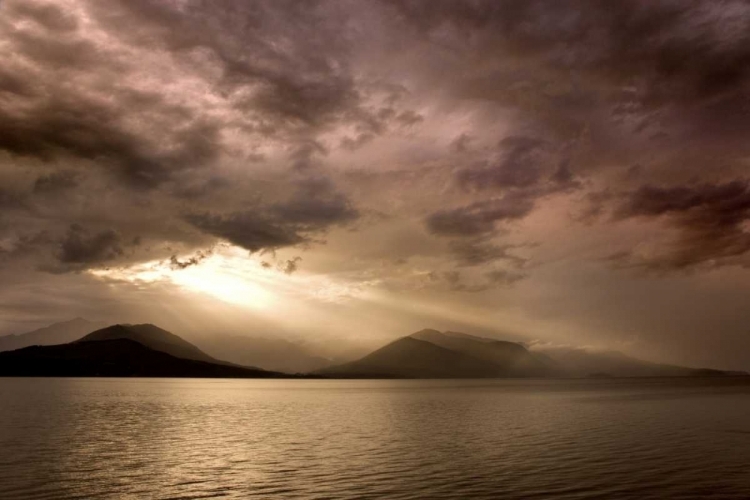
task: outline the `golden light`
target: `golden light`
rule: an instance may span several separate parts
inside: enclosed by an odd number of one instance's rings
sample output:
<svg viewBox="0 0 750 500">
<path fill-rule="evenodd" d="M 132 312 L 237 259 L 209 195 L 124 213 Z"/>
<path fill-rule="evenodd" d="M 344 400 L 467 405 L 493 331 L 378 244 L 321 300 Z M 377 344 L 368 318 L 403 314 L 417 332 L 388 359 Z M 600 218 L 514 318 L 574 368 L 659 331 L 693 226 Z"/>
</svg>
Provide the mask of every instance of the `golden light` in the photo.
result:
<svg viewBox="0 0 750 500">
<path fill-rule="evenodd" d="M 275 282 L 278 278 L 278 273 L 265 270 L 243 250 L 235 247 L 222 247 L 196 265 L 192 265 L 183 269 L 173 269 L 169 261 L 151 261 L 121 268 L 91 270 L 91 274 L 101 277 L 126 281 L 137 284 L 142 283 L 169 282 L 184 290 L 208 295 L 227 303 L 254 309 L 266 309 L 272 307 L 278 298 L 272 291 Z"/>
</svg>

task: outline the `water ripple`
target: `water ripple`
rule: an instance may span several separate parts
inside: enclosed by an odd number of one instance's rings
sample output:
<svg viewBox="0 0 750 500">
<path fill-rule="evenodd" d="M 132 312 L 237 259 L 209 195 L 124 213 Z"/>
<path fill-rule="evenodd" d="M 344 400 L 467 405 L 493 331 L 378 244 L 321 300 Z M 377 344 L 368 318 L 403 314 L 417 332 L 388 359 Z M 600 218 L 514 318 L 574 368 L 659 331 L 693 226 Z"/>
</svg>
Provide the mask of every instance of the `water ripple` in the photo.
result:
<svg viewBox="0 0 750 500">
<path fill-rule="evenodd" d="M 85 379 L 0 379 L 0 499 L 241 498 L 370 499 L 537 498 L 581 499 L 590 498 L 750 498 L 750 450 L 746 437 L 750 432 L 750 382 L 734 380 L 558 381 L 392 381 Z"/>
</svg>

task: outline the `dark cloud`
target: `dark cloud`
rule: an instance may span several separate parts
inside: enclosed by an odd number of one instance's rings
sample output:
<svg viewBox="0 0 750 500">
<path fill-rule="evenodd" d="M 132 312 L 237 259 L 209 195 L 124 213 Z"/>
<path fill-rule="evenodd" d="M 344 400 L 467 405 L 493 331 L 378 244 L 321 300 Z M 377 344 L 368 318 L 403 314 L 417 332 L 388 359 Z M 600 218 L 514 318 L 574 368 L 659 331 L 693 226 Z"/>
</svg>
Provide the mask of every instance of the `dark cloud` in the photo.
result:
<svg viewBox="0 0 750 500">
<path fill-rule="evenodd" d="M 347 135 L 341 139 L 340 144 L 341 148 L 348 151 L 355 151 L 370 143 L 378 137 L 394 132 L 403 132 L 416 125 L 424 121 L 424 116 L 412 110 L 407 110 L 399 112 L 395 109 L 391 107 L 381 107 L 377 111 L 367 112 L 358 111 L 359 121 L 354 128 L 358 132 L 352 136 Z"/>
<path fill-rule="evenodd" d="M 419 123 L 424 121 L 424 116 L 412 110 L 407 110 L 402 112 L 395 116 L 395 120 L 400 124 L 404 126 L 411 126 Z"/>
<path fill-rule="evenodd" d="M 720 184 L 702 184 L 690 186 L 668 187 L 646 185 L 629 194 L 614 215 L 619 218 L 665 219 L 677 232 L 677 236 L 667 247 L 653 255 L 642 256 L 631 251 L 613 256 L 614 261 L 628 265 L 635 265 L 657 270 L 684 269 L 706 263 L 714 265 L 739 263 L 739 258 L 750 253 L 750 229 L 747 225 L 750 220 L 750 185 L 747 180 L 736 180 Z"/>
<path fill-rule="evenodd" d="M 78 26 L 77 19 L 60 7 L 53 4 L 47 3 L 38 4 L 31 2 L 23 2 L 19 3 L 10 3 L 10 9 L 12 13 L 33 20 L 51 31 L 60 32 L 66 32 L 75 30 Z"/>
<path fill-rule="evenodd" d="M 523 188 L 533 186 L 539 183 L 544 171 L 544 166 L 545 143 L 537 138 L 518 136 L 511 136 L 503 139 L 500 143 L 502 154 L 496 165 L 476 167 L 463 170 L 458 173 L 458 180 L 462 185 L 476 189 L 499 188 Z"/>
<path fill-rule="evenodd" d="M 123 255 L 122 238 L 116 231 L 109 229 L 96 232 L 92 232 L 77 224 L 72 224 L 68 230 L 67 234 L 60 242 L 60 249 L 57 257 L 60 263 L 70 269 L 76 269 L 80 267 L 87 267 L 92 264 L 101 264 Z"/>
<path fill-rule="evenodd" d="M 283 262 L 279 264 L 279 270 L 286 274 L 292 274 L 297 271 L 299 267 L 299 263 L 303 259 L 300 257 L 295 257 L 292 259 L 288 259 Z"/>
<path fill-rule="evenodd" d="M 145 115 L 146 107 L 140 109 L 128 107 L 125 99 L 119 105 L 94 101 L 80 96 L 63 96 L 57 101 L 46 99 L 30 103 L 27 110 L 20 116 L 6 108 L 0 117 L 0 148 L 21 156 L 33 156 L 49 162 L 57 156 L 85 159 L 112 168 L 118 176 L 135 186 L 153 186 L 164 182 L 176 171 L 191 166 L 196 166 L 213 159 L 217 153 L 217 128 L 209 123 L 198 123 L 178 126 L 157 139 L 130 131 L 121 123 L 124 119 L 137 117 L 141 110 Z M 162 146 L 171 143 L 170 147 Z"/>
<path fill-rule="evenodd" d="M 323 232 L 332 226 L 348 223 L 356 219 L 359 215 L 345 196 L 335 190 L 330 181 L 322 178 L 310 178 L 297 183 L 297 189 L 286 201 L 259 207 L 255 209 L 229 213 L 224 215 L 207 213 L 190 214 L 184 217 L 190 224 L 209 234 L 227 240 L 252 252 L 263 251 L 272 251 L 285 247 L 311 242 L 315 234 Z"/>
<path fill-rule="evenodd" d="M 288 275 L 291 275 L 299 269 L 299 264 L 302 260 L 302 258 L 298 256 L 277 262 L 275 267 L 278 271 Z M 267 269 L 271 269 L 274 267 L 272 263 L 267 261 L 261 261 L 260 264 L 262 268 Z"/>
<path fill-rule="evenodd" d="M 327 120 L 339 115 L 355 105 L 357 97 L 353 89 L 353 82 L 347 77 L 328 75 L 332 78 L 321 81 L 297 79 L 291 74 L 278 74 L 276 75 L 267 75 L 255 97 L 248 101 L 247 105 L 259 111 L 268 113 L 281 119 L 286 125 L 297 125 L 320 126 Z"/>
<path fill-rule="evenodd" d="M 620 161 L 641 164 L 645 181 L 656 171 L 666 179 L 679 168 L 701 177 L 700 166 L 678 146 L 684 143 L 706 145 L 709 135 L 721 159 L 711 182 L 726 182 L 725 172 L 737 169 L 748 130 L 745 109 L 750 53 L 747 28 L 750 14 L 744 2 L 633 2 L 615 5 L 602 0 L 510 2 L 385 1 L 358 8 L 333 2 L 260 1 L 251 8 L 234 1 L 166 3 L 148 0 L 78 3 L 66 10 L 50 1 L 3 1 L 4 60 L 0 65 L 0 147 L 13 159 L 47 164 L 33 185 L 39 201 L 56 190 L 84 191 L 80 183 L 96 168 L 115 178 L 116 187 L 155 192 L 152 198 L 135 193 L 133 203 L 158 206 L 165 219 L 178 220 L 184 212 L 183 200 L 201 198 L 190 223 L 210 234 L 260 249 L 267 240 L 273 249 L 314 240 L 314 233 L 356 219 L 359 214 L 347 196 L 318 185 L 289 199 L 255 207 L 239 192 L 254 182 L 254 166 L 270 170 L 277 161 L 300 172 L 325 170 L 339 147 L 354 152 L 391 133 L 402 134 L 432 123 L 430 113 L 472 103 L 508 120 L 497 147 L 482 147 L 482 124 L 463 121 L 453 148 L 458 162 L 454 167 L 456 184 L 475 197 L 472 201 L 441 199 L 428 209 L 427 228 L 432 234 L 462 238 L 491 235 L 506 222 L 522 219 L 550 194 L 566 194 L 597 182 L 611 182 L 605 171 Z M 225 164 L 248 164 L 246 185 L 224 177 L 240 176 Z M 7 192 L 2 203 L 9 206 L 22 195 Z M 604 200 L 600 211 L 612 209 Z"/>
<path fill-rule="evenodd" d="M 273 217 L 296 226 L 305 231 L 324 229 L 331 225 L 346 223 L 357 219 L 360 215 L 345 195 L 337 191 L 331 182 L 325 178 L 309 178 L 298 183 L 296 191 L 287 201 L 275 204 L 269 208 L 269 212 Z"/>
<path fill-rule="evenodd" d="M 460 271 L 454 270 L 432 275 L 432 281 L 443 281 L 451 291 L 462 292 L 477 293 L 499 288 L 510 286 L 526 278 L 526 274 L 500 269 L 495 269 L 486 272 L 477 278 L 466 278 Z"/>
<path fill-rule="evenodd" d="M 206 197 L 214 194 L 220 191 L 227 191 L 232 185 L 228 179 L 217 176 L 211 176 L 207 178 L 199 178 L 193 181 L 189 181 L 181 182 L 175 185 L 172 191 L 177 197 L 189 200 L 193 200 Z"/>
<path fill-rule="evenodd" d="M 180 270 L 200 264 L 204 260 L 212 255 L 213 252 L 210 248 L 209 250 L 196 252 L 195 254 L 185 259 L 180 260 L 176 255 L 172 255 L 169 260 L 170 268 L 173 270 Z"/>
<path fill-rule="evenodd" d="M 459 168 L 456 173 L 456 180 L 460 186 L 471 191 L 483 191 L 512 192 L 517 199 L 525 198 L 528 203 L 534 203 L 543 197 L 562 192 L 567 192 L 580 188 L 581 184 L 575 177 L 569 166 L 570 160 L 563 148 L 553 146 L 540 138 L 525 136 L 508 136 L 500 141 L 497 153 L 493 154 L 491 159 L 466 168 Z"/>
<path fill-rule="evenodd" d="M 504 2 L 484 1 L 468 2 L 395 0 L 388 2 L 412 38 L 429 40 L 442 48 L 423 55 L 425 73 L 434 81 L 441 72 L 456 75 L 444 88 L 454 99 L 481 99 L 518 112 L 517 128 L 497 150 L 470 156 L 469 164 L 456 167 L 457 184 L 471 191 L 517 192 L 536 205 L 546 195 L 594 187 L 583 198 L 583 210 L 573 210 L 575 217 L 592 225 L 599 215 L 613 211 L 631 217 L 660 218 L 677 239 L 649 250 L 649 264 L 668 270 L 690 267 L 700 263 L 727 264 L 746 254 L 745 211 L 712 199 L 733 192 L 741 199 L 741 187 L 731 181 L 743 173 L 750 150 L 744 137 L 750 132 L 747 103 L 750 86 L 750 6 L 744 1 L 632 2 L 614 4 L 603 0 Z M 471 235 L 491 234 L 495 222 L 480 209 L 471 214 L 466 208 L 440 212 L 428 218 L 428 228 L 436 234 Z M 624 208 L 612 191 L 635 191 Z M 615 169 L 638 166 L 637 175 L 615 176 Z M 636 188 L 643 183 L 678 185 L 673 189 Z M 691 188 L 696 180 L 705 180 L 715 187 Z M 460 54 L 471 60 L 471 64 L 450 54 Z M 469 153 L 463 142 L 460 152 Z"/>
<path fill-rule="evenodd" d="M 394 0 L 386 2 L 396 7 L 402 18 L 430 37 L 439 38 L 456 50 L 471 42 L 473 49 L 500 63 L 506 62 L 504 56 L 514 55 L 523 64 L 531 64 L 564 74 L 586 74 L 594 85 L 628 83 L 643 91 L 641 103 L 656 106 L 666 102 L 706 98 L 744 88 L 750 66 L 750 35 L 746 29 L 750 15 L 744 1 L 719 3 L 702 1 L 675 2 L 663 1 L 652 2 L 640 1 L 613 4 L 605 0 L 583 0 L 563 3 L 552 0 L 540 0 L 525 2 L 498 2 L 491 0 L 471 2 L 408 0 Z"/>
<path fill-rule="evenodd" d="M 249 10 L 240 2 L 223 1 L 210 6 L 197 2 L 186 2 L 181 8 L 155 1 L 116 1 L 117 8 L 93 6 L 94 11 L 107 28 L 132 43 L 146 41 L 155 35 L 157 43 L 171 52 L 189 55 L 197 49 L 207 49 L 223 71 L 223 84 L 236 87 L 258 84 L 258 92 L 248 98 L 255 108 L 280 116 L 287 120 L 312 123 L 320 121 L 341 108 L 353 95 L 351 80 L 340 59 L 345 48 L 343 36 L 331 36 L 336 28 L 341 28 L 334 12 L 328 11 L 318 2 L 303 4 L 286 1 L 260 1 Z M 122 23 L 123 19 L 140 24 L 138 30 L 128 30 Z M 275 42 L 287 41 L 286 47 Z M 206 19 L 211 19 L 213 25 L 206 24 Z"/>
<path fill-rule="evenodd" d="M 185 219 L 197 228 L 216 237 L 227 240 L 252 252 L 264 250 L 273 250 L 302 243 L 306 241 L 305 237 L 298 233 L 294 227 L 285 227 L 269 219 L 262 214 L 254 211 L 246 211 L 222 215 L 208 213 L 187 215 Z"/>
<path fill-rule="evenodd" d="M 581 201 L 581 207 L 576 213 L 572 214 L 573 219 L 578 222 L 590 225 L 601 220 L 614 201 L 616 197 L 615 193 L 610 189 L 595 191 L 590 191 L 585 194 Z"/>
<path fill-rule="evenodd" d="M 8 210 L 9 209 L 16 209 L 21 208 L 25 206 L 25 197 L 21 194 L 9 189 L 0 186 L 0 208 Z"/>
<path fill-rule="evenodd" d="M 353 138 L 351 137 L 344 137 L 341 141 L 341 146 L 342 148 L 350 151 L 354 151 L 358 149 L 368 143 L 372 141 L 375 137 L 372 133 L 362 133 Z"/>
<path fill-rule="evenodd" d="M 0 257 L 4 257 L 27 258 L 34 255 L 42 249 L 54 246 L 59 246 L 59 240 L 54 239 L 52 235 L 46 231 L 39 231 L 30 233 L 20 234 L 9 248 L 0 248 Z"/>
<path fill-rule="evenodd" d="M 127 255 L 114 242 L 115 234 L 132 234 L 135 226 L 142 226 L 150 242 L 139 253 L 156 252 L 151 258 L 169 258 L 160 242 L 190 249 L 211 242 L 211 237 L 223 238 L 256 252 L 316 241 L 317 233 L 360 216 L 347 197 L 325 180 L 294 181 L 297 174 L 281 172 L 268 182 L 266 174 L 283 151 L 288 153 L 292 171 L 319 169 L 330 148 L 319 136 L 342 124 L 383 134 L 382 121 L 416 123 L 417 114 L 393 106 L 393 117 L 376 117 L 376 111 L 364 106 L 350 69 L 343 12 L 320 3 L 259 2 L 251 9 L 229 0 L 210 7 L 190 1 L 180 6 L 147 0 L 114 2 L 104 8 L 95 2 L 76 2 L 64 10 L 50 1 L 3 1 L 0 33 L 6 42 L 0 50 L 0 163 L 19 164 L 12 187 L 0 189 L 0 206 L 29 211 L 26 221 L 6 210 L 1 220 L 10 242 L 24 239 L 24 224 L 59 235 L 59 226 L 80 222 L 88 227 L 111 226 L 113 233 L 71 235 L 60 260 L 78 269 L 123 260 Z M 246 201 L 262 197 L 251 192 L 262 188 L 267 204 Z M 183 230 L 185 219 L 204 234 Z M 244 163 L 252 167 L 241 171 L 224 167 Z M 31 175 L 33 198 L 20 188 L 27 186 Z M 66 203 L 52 194 L 67 192 Z M 44 173 L 30 174 L 37 167 Z"/>
<path fill-rule="evenodd" d="M 499 260 L 507 262 L 516 267 L 522 267 L 528 260 L 511 252 L 519 246 L 516 245 L 498 245 L 483 239 L 478 239 L 474 240 L 455 240 L 450 243 L 450 249 L 460 266 L 476 266 L 494 262 Z"/>
<path fill-rule="evenodd" d="M 497 223 L 515 220 L 522 218 L 529 214 L 534 206 L 534 200 L 520 196 L 506 195 L 505 197 L 475 203 L 454 209 L 437 211 L 429 216 L 426 220 L 427 229 L 433 234 L 443 236 L 466 237 L 475 237 L 485 235 L 495 231 Z"/>
<path fill-rule="evenodd" d="M 302 6 L 285 2 L 260 2 L 251 10 L 229 1 L 208 8 L 192 1 L 179 8 L 156 1 L 114 2 L 105 9 L 95 3 L 82 4 L 89 23 L 107 31 L 108 42 L 92 39 L 88 30 L 81 30 L 74 9 L 67 13 L 47 2 L 3 2 L 5 22 L 0 24 L 9 51 L 0 72 L 3 78 L 0 112 L 0 148 L 18 156 L 34 157 L 50 162 L 60 158 L 82 159 L 107 168 L 136 187 L 153 187 L 218 161 L 224 152 L 223 135 L 242 131 L 251 137 L 283 141 L 294 148 L 293 161 L 299 168 L 310 163 L 313 155 L 324 149 L 314 136 L 335 122 L 365 123 L 370 113 L 359 105 L 359 96 L 347 67 L 345 45 L 337 34 L 341 26 L 330 12 L 313 3 Z M 144 75 L 143 58 L 158 57 L 163 71 L 171 71 L 177 84 L 193 81 L 205 88 L 193 102 L 168 89 L 164 74 Z M 206 97 L 227 107 L 225 114 L 207 106 Z M 407 113 L 399 115 L 402 122 L 416 119 Z M 152 76 L 163 86 L 145 85 Z M 31 27 L 19 21 L 35 20 Z"/>
<path fill-rule="evenodd" d="M 487 272 L 485 275 L 489 284 L 497 286 L 504 286 L 511 285 L 527 277 L 526 274 L 497 269 Z"/>
<path fill-rule="evenodd" d="M 735 180 L 721 184 L 703 184 L 695 186 L 665 187 L 646 185 L 631 194 L 625 204 L 621 206 L 618 215 L 622 217 L 657 217 L 663 215 L 690 215 L 692 219 L 699 219 L 705 215 L 711 215 L 707 218 L 716 222 L 717 226 L 734 226 L 747 218 L 750 210 L 750 187 L 746 180 Z"/>
<path fill-rule="evenodd" d="M 34 183 L 33 190 L 35 194 L 47 194 L 56 193 L 72 189 L 78 186 L 79 181 L 77 173 L 70 171 L 58 171 L 39 176 Z"/>
<path fill-rule="evenodd" d="M 290 155 L 290 159 L 293 167 L 298 170 L 304 170 L 314 166 L 317 158 L 328 154 L 328 150 L 321 142 L 314 140 L 307 140 L 295 145 L 293 150 Z"/>
<path fill-rule="evenodd" d="M 718 270 L 720 266 L 750 266 L 747 164 L 750 153 L 750 5 L 744 0 L 627 1 L 382 0 L 373 2 L 270 0 L 165 1 L 155 0 L 0 0 L 0 273 L 5 283 L 90 283 L 94 291 L 101 274 L 84 271 L 159 261 L 177 271 L 201 264 L 207 249 L 222 239 L 256 253 L 304 246 L 306 272 L 330 274 L 331 285 L 387 287 L 418 294 L 425 290 L 489 293 L 484 297 L 455 294 L 461 308 L 518 301 L 518 310 L 530 318 L 557 307 L 573 316 L 617 318 L 591 329 L 644 331 L 627 304 L 670 295 L 666 281 L 696 279 L 692 305 L 703 305 L 712 321 L 733 316 L 707 312 L 725 301 L 704 301 L 700 270 L 723 272 L 733 297 L 744 297 L 742 268 Z M 661 271 L 653 280 L 581 261 L 599 261 L 604 253 L 614 266 Z M 269 270 L 294 272 L 300 261 L 273 256 L 259 264 Z M 619 292 L 625 283 L 633 287 L 622 310 L 596 301 Z M 525 258 L 534 255 L 533 278 L 511 292 L 504 290 L 533 271 Z M 533 254 L 508 242 L 540 240 Z M 587 314 L 572 313 L 589 289 Z M 14 305 L 30 311 L 31 291 Z M 577 318 L 562 331 L 586 330 Z M 332 230 L 357 223 L 357 233 Z M 651 324 L 663 326 L 660 310 Z"/>
<path fill-rule="evenodd" d="M 464 153 L 468 151 L 472 140 L 471 136 L 465 133 L 462 133 L 451 142 L 451 147 L 456 151 L 460 153 Z"/>
</svg>

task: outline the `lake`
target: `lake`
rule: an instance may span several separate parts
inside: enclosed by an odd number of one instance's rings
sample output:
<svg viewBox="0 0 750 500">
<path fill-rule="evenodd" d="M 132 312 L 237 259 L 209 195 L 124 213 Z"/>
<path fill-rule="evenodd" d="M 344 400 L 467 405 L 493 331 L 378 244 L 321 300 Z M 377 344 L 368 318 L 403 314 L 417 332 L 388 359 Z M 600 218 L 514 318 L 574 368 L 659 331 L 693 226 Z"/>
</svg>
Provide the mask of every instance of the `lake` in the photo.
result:
<svg viewBox="0 0 750 500">
<path fill-rule="evenodd" d="M 709 379 L 495 380 L 390 381 L 362 380 L 57 379 L 0 379 L 0 499 L 195 498 L 411 499 L 474 498 L 697 498 L 750 499 L 750 378 Z"/>
</svg>

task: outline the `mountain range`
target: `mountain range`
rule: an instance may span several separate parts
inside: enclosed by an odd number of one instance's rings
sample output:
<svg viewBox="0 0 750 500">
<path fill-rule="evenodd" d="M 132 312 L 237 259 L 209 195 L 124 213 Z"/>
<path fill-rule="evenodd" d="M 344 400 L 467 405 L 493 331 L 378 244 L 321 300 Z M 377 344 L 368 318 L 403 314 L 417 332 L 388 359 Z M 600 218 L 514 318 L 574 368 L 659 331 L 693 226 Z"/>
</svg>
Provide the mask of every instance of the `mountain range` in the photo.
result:
<svg viewBox="0 0 750 500">
<path fill-rule="evenodd" d="M 576 351 L 551 350 L 544 352 L 530 351 L 520 343 L 500 341 L 456 332 L 444 332 L 428 329 L 398 339 L 358 360 L 320 370 L 320 374 L 333 377 L 392 378 L 450 378 L 593 377 L 682 376 L 722 375 L 739 373 L 705 369 L 695 369 L 671 365 L 655 364 L 632 358 L 620 353 L 597 353 L 580 349 Z"/>
<path fill-rule="evenodd" d="M 119 324 L 97 330 L 75 341 L 74 343 L 127 339 L 141 344 L 151 349 L 163 352 L 178 358 L 214 363 L 222 362 L 210 356 L 194 345 L 174 334 L 151 324 L 132 325 L 128 324 Z"/>
<path fill-rule="evenodd" d="M 426 329 L 398 339 L 353 361 L 335 364 L 332 359 L 317 355 L 310 347 L 281 339 L 232 336 L 205 336 L 199 346 L 152 324 L 120 324 L 89 330 L 95 323 L 77 318 L 24 334 L 0 338 L 0 371 L 0 376 L 128 376 L 163 377 L 277 377 L 303 373 L 332 378 L 441 378 L 624 377 L 746 375 L 742 372 L 729 372 L 646 362 L 615 351 L 595 351 L 579 348 L 536 348 L 529 350 L 524 344 L 475 336 L 464 333 Z"/>
<path fill-rule="evenodd" d="M 91 332 L 107 326 L 107 324 L 99 322 L 91 321 L 79 317 L 71 320 L 52 324 L 48 326 L 22 334 L 14 335 L 0 336 L 0 352 L 18 349 L 25 347 L 36 345 L 52 345 L 68 343 L 79 339 Z"/>
<path fill-rule="evenodd" d="M 213 332 L 209 334 L 190 336 L 192 344 L 177 336 L 160 329 L 171 337 L 174 345 L 168 352 L 178 357 L 213 362 L 219 360 L 239 365 L 257 367 L 265 370 L 292 373 L 306 373 L 361 356 L 363 351 L 352 346 L 343 346 L 342 352 L 331 354 L 323 354 L 319 346 L 305 344 L 276 336 L 240 335 L 231 335 Z M 112 330 L 106 329 L 107 324 L 76 317 L 72 320 L 60 322 L 23 334 L 0 336 L 0 352 L 13 350 L 36 345 L 43 346 L 64 344 L 81 339 L 89 333 L 104 329 L 98 336 L 116 336 L 117 329 Z M 128 334 L 135 341 L 147 339 L 148 336 L 139 335 L 137 330 L 142 327 L 146 329 L 159 328 L 153 325 L 131 325 Z M 158 350 L 158 346 L 150 345 Z"/>
<path fill-rule="evenodd" d="M 280 377 L 284 374 L 248 367 L 243 367 L 216 360 L 180 337 L 150 324 L 136 325 L 122 325 L 118 324 L 92 332 L 77 340 L 64 344 L 26 347 L 12 351 L 0 352 L 0 376 L 75 376 L 144 377 L 250 378 Z"/>
<path fill-rule="evenodd" d="M 547 358 L 553 361 L 564 376 L 571 377 L 599 377 L 603 376 L 618 377 L 673 377 L 730 374 L 741 374 L 742 372 L 723 371 L 706 368 L 692 368 L 668 364 L 650 362 L 628 356 L 618 351 L 568 347 L 546 347 L 548 348 L 530 351 L 534 356 Z"/>
<path fill-rule="evenodd" d="M 321 354 L 317 353 L 315 349 L 301 343 L 278 337 L 266 337 L 254 335 L 231 335 L 219 333 L 197 337 L 191 337 L 192 341 L 212 357 L 240 365 L 253 366 L 269 370 L 290 373 L 305 373 L 315 371 L 334 364 L 333 360 Z"/>
</svg>

